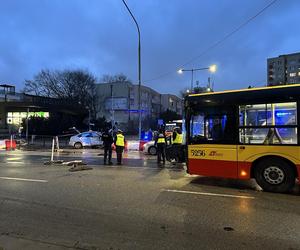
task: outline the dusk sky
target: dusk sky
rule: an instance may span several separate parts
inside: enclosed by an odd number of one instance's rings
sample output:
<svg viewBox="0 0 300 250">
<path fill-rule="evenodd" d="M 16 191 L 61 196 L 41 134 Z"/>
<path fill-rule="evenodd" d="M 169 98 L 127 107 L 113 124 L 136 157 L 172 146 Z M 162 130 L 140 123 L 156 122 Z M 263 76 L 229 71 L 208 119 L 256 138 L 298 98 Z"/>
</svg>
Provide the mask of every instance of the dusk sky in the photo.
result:
<svg viewBox="0 0 300 250">
<path fill-rule="evenodd" d="M 218 46 L 202 53 L 268 5 L 273 0 L 126 0 L 140 25 L 142 48 L 142 83 L 160 92 L 178 94 L 180 90 L 190 86 L 191 75 L 187 72 L 181 76 L 175 72 L 184 65 L 186 69 L 204 67 L 217 63 L 218 71 L 212 76 L 215 90 L 236 89 L 252 86 L 261 86 L 266 84 L 266 58 L 300 51 L 300 34 L 298 25 L 300 16 L 300 0 L 279 0 L 236 33 Z M 18 90 L 23 88 L 25 79 L 30 79 L 42 69 L 87 69 L 99 79 L 105 74 L 112 75 L 122 73 L 128 76 L 133 82 L 137 84 L 137 31 L 133 22 L 121 0 L 1 0 L 0 9 L 0 82 L 16 85 Z M 206 71 L 197 71 L 194 79 L 199 81 L 201 86 L 205 85 L 210 74 Z M 186 65 L 184 64 L 195 57 L 199 57 Z"/>
</svg>

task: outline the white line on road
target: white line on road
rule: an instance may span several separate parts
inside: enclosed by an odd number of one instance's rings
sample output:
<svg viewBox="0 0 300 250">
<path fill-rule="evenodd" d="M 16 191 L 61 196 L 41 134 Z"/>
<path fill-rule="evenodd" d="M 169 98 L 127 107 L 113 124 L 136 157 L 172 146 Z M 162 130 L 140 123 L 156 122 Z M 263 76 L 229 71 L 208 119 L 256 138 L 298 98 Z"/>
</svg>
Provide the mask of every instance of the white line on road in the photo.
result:
<svg viewBox="0 0 300 250">
<path fill-rule="evenodd" d="M 209 193 L 205 192 L 199 192 L 189 191 L 177 190 L 163 189 L 163 191 L 168 192 L 181 193 L 190 194 L 203 195 L 210 196 L 227 197 L 234 198 L 251 199 L 255 199 L 255 197 L 251 196 L 232 195 L 228 194 Z"/>
<path fill-rule="evenodd" d="M 11 180 L 21 181 L 36 182 L 46 183 L 48 182 L 47 180 L 31 179 L 20 178 L 8 177 L 0 177 L 0 179 Z"/>
<path fill-rule="evenodd" d="M 24 162 L 20 162 L 17 161 L 13 162 L 5 162 L 5 164 L 26 164 Z"/>
</svg>

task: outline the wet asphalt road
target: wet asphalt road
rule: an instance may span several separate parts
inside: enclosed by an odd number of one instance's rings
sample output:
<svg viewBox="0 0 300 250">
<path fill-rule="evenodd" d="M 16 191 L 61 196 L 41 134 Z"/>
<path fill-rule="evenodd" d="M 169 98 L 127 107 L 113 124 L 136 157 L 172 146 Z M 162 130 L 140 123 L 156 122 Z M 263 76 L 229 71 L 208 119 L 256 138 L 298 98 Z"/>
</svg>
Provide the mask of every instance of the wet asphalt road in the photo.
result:
<svg viewBox="0 0 300 250">
<path fill-rule="evenodd" d="M 290 194 L 274 194 L 261 192 L 254 181 L 239 181 L 186 175 L 183 165 L 159 167 L 155 164 L 155 158 L 142 155 L 137 152 L 127 154 L 122 167 L 101 165 L 102 157 L 97 150 L 71 151 L 57 155 L 55 159 L 68 160 L 81 159 L 93 167 L 92 171 L 68 172 L 69 167 L 60 165 L 43 166 L 43 162 L 50 159 L 50 152 L 0 152 L 0 249 L 203 249 L 300 249 L 300 195 L 299 186 Z"/>
</svg>

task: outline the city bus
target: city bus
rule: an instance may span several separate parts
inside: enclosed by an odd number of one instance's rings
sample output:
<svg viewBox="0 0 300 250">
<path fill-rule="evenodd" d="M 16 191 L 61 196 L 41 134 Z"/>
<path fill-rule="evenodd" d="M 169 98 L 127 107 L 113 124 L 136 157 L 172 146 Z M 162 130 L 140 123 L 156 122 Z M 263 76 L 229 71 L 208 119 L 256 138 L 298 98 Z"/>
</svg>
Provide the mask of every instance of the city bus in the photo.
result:
<svg viewBox="0 0 300 250">
<path fill-rule="evenodd" d="M 189 174 L 247 180 L 253 177 L 263 190 L 271 192 L 287 192 L 292 189 L 300 175 L 300 139 L 299 135 L 300 99 L 300 84 L 245 89 L 229 91 L 192 94 L 184 98 L 187 154 L 187 170 Z"/>
</svg>

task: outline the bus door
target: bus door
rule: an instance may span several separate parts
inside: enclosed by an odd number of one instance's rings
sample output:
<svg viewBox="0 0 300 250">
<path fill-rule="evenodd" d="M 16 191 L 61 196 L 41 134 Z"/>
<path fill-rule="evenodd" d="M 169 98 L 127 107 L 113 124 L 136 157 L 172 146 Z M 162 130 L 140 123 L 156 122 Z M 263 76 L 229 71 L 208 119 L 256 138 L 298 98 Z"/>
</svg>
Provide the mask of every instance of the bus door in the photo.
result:
<svg viewBox="0 0 300 250">
<path fill-rule="evenodd" d="M 213 176 L 229 178 L 237 178 L 237 144 L 229 144 L 228 141 L 232 140 L 232 132 L 229 132 L 233 130 L 232 126 L 233 118 L 226 115 L 211 115 L 209 116 L 203 117 L 203 126 L 200 126 L 205 129 L 202 133 L 202 143 L 197 145 L 189 145 L 189 172 L 195 174 L 210 176 Z M 197 131 L 191 131 L 193 133 Z"/>
</svg>

